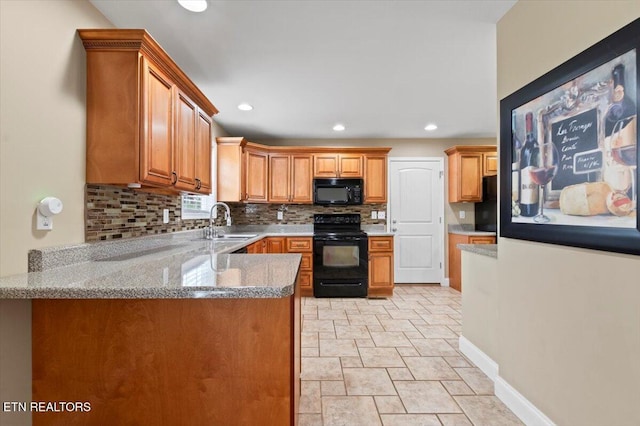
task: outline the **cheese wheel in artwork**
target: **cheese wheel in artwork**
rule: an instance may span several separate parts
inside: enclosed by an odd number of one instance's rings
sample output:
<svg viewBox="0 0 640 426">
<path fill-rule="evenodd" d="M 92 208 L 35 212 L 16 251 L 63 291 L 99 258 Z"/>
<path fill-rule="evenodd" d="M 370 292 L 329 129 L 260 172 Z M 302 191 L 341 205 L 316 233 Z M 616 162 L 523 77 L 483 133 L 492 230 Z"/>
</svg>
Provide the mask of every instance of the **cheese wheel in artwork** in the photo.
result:
<svg viewBox="0 0 640 426">
<path fill-rule="evenodd" d="M 568 186 L 563 189 L 560 196 L 560 208 L 561 212 L 568 215 L 585 216 L 590 216 L 602 214 L 609 214 L 609 210 L 607 206 L 607 198 L 611 191 L 610 186 L 604 182 L 595 182 L 591 183 L 584 183 Z"/>
</svg>

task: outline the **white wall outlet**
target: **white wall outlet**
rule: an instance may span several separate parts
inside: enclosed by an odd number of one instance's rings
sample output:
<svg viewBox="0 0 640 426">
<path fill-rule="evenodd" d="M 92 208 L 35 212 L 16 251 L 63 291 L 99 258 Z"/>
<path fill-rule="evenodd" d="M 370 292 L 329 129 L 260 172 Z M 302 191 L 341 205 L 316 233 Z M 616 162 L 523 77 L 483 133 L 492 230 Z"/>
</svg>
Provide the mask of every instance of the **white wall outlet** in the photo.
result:
<svg viewBox="0 0 640 426">
<path fill-rule="evenodd" d="M 386 219 L 386 211 L 378 211 L 378 219 L 382 219 L 380 220 Z"/>
<path fill-rule="evenodd" d="M 277 220 L 283 220 L 283 212 L 281 211 L 277 211 Z"/>
<path fill-rule="evenodd" d="M 39 213 L 37 213 L 37 224 L 36 229 L 39 230 L 52 230 L 53 228 L 53 217 L 48 217 L 43 215 Z"/>
<path fill-rule="evenodd" d="M 466 215 L 466 212 L 464 210 L 460 210 L 459 213 L 459 218 L 461 219 L 465 219 Z"/>
<path fill-rule="evenodd" d="M 372 211 L 371 214 L 371 219 L 378 219 L 378 212 L 376 211 Z"/>
<path fill-rule="evenodd" d="M 165 224 L 169 223 L 169 209 L 163 209 L 163 223 Z"/>
</svg>

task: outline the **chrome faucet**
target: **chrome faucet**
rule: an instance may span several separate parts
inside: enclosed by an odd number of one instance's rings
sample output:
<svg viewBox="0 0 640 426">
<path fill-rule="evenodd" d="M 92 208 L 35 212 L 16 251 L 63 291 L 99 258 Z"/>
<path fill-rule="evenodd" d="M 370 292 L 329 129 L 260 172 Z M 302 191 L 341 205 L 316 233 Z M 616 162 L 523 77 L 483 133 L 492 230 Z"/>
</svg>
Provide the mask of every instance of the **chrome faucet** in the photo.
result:
<svg viewBox="0 0 640 426">
<path fill-rule="evenodd" d="M 212 205 L 210 212 L 209 225 L 208 233 L 206 230 L 204 235 L 208 238 L 216 238 L 218 233 L 214 226 L 214 217 L 213 219 L 214 211 L 218 205 L 225 207 L 225 212 L 226 226 L 231 226 L 232 223 L 229 206 L 223 202 L 217 202 Z"/>
</svg>

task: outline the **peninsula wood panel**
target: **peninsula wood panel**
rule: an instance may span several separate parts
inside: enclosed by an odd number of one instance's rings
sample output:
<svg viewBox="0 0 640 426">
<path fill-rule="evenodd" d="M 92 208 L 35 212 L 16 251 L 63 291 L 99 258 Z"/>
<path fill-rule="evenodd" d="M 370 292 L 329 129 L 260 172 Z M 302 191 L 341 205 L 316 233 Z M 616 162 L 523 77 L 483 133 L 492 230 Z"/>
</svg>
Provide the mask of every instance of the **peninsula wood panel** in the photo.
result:
<svg viewBox="0 0 640 426">
<path fill-rule="evenodd" d="M 88 401 L 92 411 L 81 413 L 33 413 L 33 425 L 177 425 L 181 424 L 206 425 L 230 424 L 295 425 L 300 387 L 300 298 L 297 290 L 295 296 L 275 299 L 61 300 L 33 300 L 33 401 Z"/>
</svg>

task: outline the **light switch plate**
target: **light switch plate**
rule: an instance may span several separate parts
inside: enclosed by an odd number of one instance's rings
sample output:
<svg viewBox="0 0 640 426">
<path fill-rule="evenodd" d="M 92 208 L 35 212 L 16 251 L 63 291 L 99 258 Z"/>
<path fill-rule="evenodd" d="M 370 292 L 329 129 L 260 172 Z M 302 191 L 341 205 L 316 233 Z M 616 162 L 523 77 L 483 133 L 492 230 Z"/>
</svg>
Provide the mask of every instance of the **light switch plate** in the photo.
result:
<svg viewBox="0 0 640 426">
<path fill-rule="evenodd" d="M 378 219 L 386 219 L 386 212 L 384 211 L 378 211 Z"/>
<path fill-rule="evenodd" d="M 461 219 L 465 219 L 466 215 L 466 212 L 464 210 L 460 210 L 459 213 L 459 218 Z"/>
<path fill-rule="evenodd" d="M 376 211 L 372 211 L 371 214 L 371 219 L 378 219 L 378 212 Z"/>
<path fill-rule="evenodd" d="M 277 220 L 283 220 L 283 213 L 282 211 L 278 211 L 277 214 Z"/>
<path fill-rule="evenodd" d="M 163 223 L 165 224 L 169 223 L 169 209 L 163 209 Z"/>
</svg>

